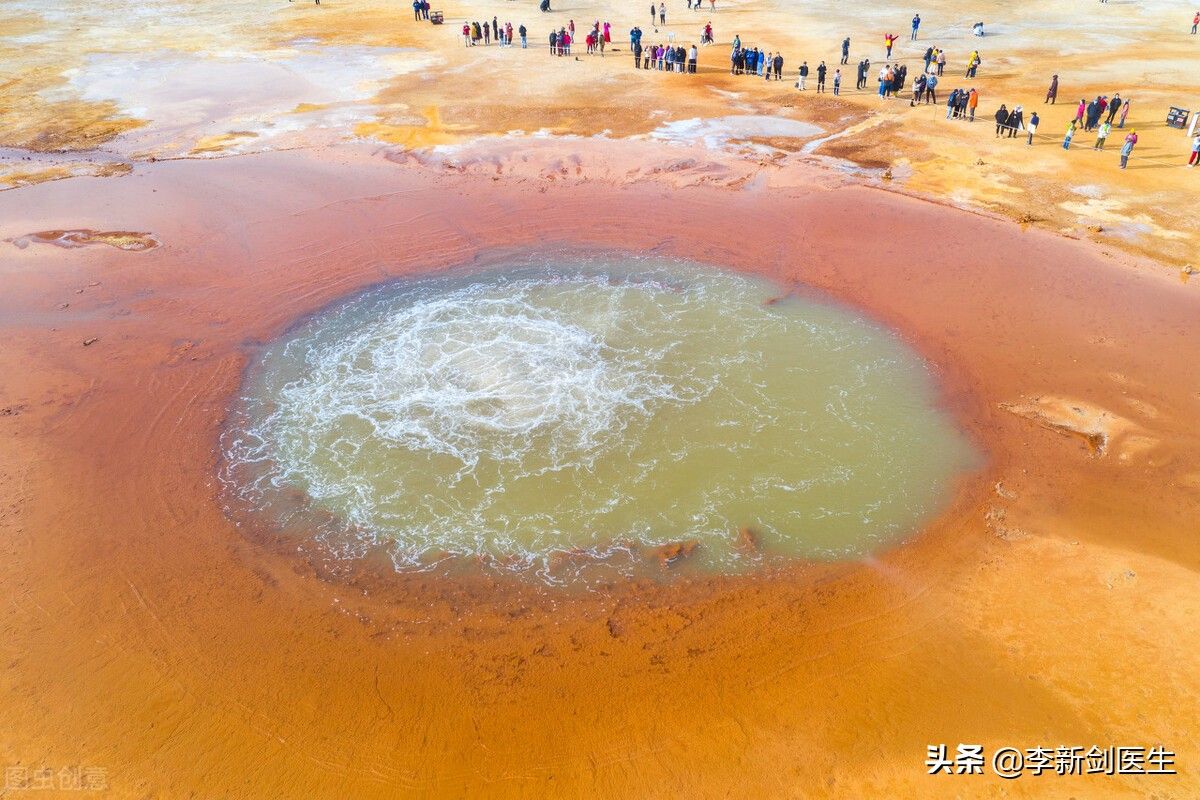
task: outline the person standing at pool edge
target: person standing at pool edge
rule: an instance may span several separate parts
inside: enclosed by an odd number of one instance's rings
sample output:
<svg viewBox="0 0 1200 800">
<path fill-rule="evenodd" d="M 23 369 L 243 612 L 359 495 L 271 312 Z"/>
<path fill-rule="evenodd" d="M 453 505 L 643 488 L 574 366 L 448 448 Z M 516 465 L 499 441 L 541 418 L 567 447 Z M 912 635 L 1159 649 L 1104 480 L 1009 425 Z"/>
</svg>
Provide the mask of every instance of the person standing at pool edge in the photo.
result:
<svg viewBox="0 0 1200 800">
<path fill-rule="evenodd" d="M 1131 105 L 1131 99 L 1126 99 L 1123 103 L 1122 108 L 1117 127 L 1119 128 L 1123 128 Z"/>
<path fill-rule="evenodd" d="M 1121 156 L 1120 168 L 1124 170 L 1127 166 L 1128 160 L 1138 140 L 1136 130 L 1132 130 L 1126 137 L 1124 143 L 1120 152 Z"/>
<path fill-rule="evenodd" d="M 1122 101 L 1119 93 L 1115 93 L 1110 103 L 1109 102 L 1106 122 L 1112 123 L 1122 104 Z"/>
<path fill-rule="evenodd" d="M 938 77 L 934 74 L 930 74 L 926 76 L 925 95 L 924 103 L 928 104 L 932 101 L 935 105 L 937 102 L 936 90 L 938 83 Z"/>
<path fill-rule="evenodd" d="M 968 61 L 968 67 L 964 77 L 967 78 L 976 78 L 976 72 L 981 63 L 981 59 L 978 50 L 974 50 Z"/>
</svg>

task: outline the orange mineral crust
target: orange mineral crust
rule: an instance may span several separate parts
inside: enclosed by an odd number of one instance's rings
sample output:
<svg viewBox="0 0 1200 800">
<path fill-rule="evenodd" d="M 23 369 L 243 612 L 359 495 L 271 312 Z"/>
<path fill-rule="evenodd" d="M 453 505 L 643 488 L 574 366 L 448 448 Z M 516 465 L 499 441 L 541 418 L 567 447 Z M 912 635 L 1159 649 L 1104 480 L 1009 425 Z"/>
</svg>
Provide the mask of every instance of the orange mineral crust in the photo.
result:
<svg viewBox="0 0 1200 800">
<path fill-rule="evenodd" d="M 1198 745 L 1200 440 L 1197 430 L 1200 296 L 1159 265 L 1105 257 L 1091 245 L 874 188 L 801 164 L 764 182 L 696 179 L 689 166 L 652 172 L 635 163 L 639 144 L 530 142 L 512 170 L 448 169 L 358 146 L 145 164 L 123 179 L 72 178 L 0 194 L 0 240 L 40 231 L 152 232 L 155 248 L 1 246 L 0 346 L 0 659 L 0 762 L 30 770 L 79 766 L 103 770 L 109 796 L 120 797 L 1086 797 L 1197 797 Z M 719 576 L 692 569 L 682 551 L 648 555 L 646 576 L 597 587 L 553 587 L 466 566 L 406 576 L 371 567 L 345 571 L 298 554 L 294 544 L 224 514 L 218 443 L 227 411 L 256 348 L 334 300 L 388 279 L 491 259 L 498 253 L 561 250 L 651 252 L 763 274 L 790 290 L 827 295 L 892 328 L 934 366 L 943 405 L 982 454 L 979 468 L 961 477 L 943 512 L 899 546 L 855 563 L 804 563 L 749 575 Z M 1176 752 L 1177 776 L 927 776 L 927 745 L 1019 746 L 1164 746 Z M 611 177 L 585 181 L 566 166 L 604 163 Z M 756 533 L 734 532 L 752 550 Z"/>
</svg>

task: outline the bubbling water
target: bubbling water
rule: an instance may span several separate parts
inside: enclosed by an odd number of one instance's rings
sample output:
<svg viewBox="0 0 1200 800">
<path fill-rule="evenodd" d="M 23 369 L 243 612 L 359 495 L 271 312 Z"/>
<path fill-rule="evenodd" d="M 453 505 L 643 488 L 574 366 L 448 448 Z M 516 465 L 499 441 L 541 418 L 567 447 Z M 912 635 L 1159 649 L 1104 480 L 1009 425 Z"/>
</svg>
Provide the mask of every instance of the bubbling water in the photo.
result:
<svg viewBox="0 0 1200 800">
<path fill-rule="evenodd" d="M 954 474 L 970 464 L 970 449 L 934 405 L 932 384 L 920 359 L 876 325 L 829 305 L 796 297 L 770 303 L 779 290 L 768 282 L 687 263 L 625 259 L 564 264 L 547 262 L 404 281 L 368 292 L 321 314 L 270 346 L 251 369 L 224 441 L 224 478 L 244 506 L 274 514 L 291 530 L 312 530 L 330 556 L 349 559 L 383 551 L 399 570 L 423 569 L 449 556 L 474 556 L 493 566 L 561 578 L 564 558 L 632 567 L 646 549 L 685 541 L 700 567 L 739 571 L 771 557 L 856 558 L 911 531 L 936 508 Z M 306 499 L 299 507 L 285 500 L 298 492 Z"/>
</svg>

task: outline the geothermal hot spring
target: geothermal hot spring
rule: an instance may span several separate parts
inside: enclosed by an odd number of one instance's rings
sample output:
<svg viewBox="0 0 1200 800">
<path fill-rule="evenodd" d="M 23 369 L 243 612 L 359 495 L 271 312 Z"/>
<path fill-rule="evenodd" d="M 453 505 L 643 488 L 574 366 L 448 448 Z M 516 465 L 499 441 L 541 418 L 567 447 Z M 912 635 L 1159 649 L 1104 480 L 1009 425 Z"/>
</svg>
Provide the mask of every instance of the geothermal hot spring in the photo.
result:
<svg viewBox="0 0 1200 800">
<path fill-rule="evenodd" d="M 566 257 L 392 282 L 323 311 L 267 347 L 252 365 L 224 438 L 224 478 L 237 506 L 338 561 L 384 555 L 397 571 L 428 569 L 443 561 L 476 563 L 557 581 L 586 563 L 624 574 L 660 566 L 668 546 L 684 543 L 686 570 L 743 571 L 788 558 L 856 559 L 910 534 L 944 502 L 955 474 L 972 465 L 972 451 L 938 406 L 926 364 L 884 328 L 833 304 L 793 295 L 768 281 L 690 263 L 617 257 L 582 261 Z"/>
</svg>

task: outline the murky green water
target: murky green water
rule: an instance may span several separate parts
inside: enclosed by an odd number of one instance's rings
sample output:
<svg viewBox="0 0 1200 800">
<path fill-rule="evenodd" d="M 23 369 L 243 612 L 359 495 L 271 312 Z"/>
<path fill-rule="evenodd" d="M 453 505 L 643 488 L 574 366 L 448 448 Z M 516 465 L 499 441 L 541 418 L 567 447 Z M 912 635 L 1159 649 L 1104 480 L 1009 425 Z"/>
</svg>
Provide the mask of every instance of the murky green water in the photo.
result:
<svg viewBox="0 0 1200 800">
<path fill-rule="evenodd" d="M 399 569 L 422 569 L 450 554 L 495 556 L 495 565 L 552 575 L 563 551 L 582 551 L 611 564 L 635 564 L 653 546 L 693 539 L 698 545 L 689 561 L 709 570 L 742 570 L 775 556 L 834 559 L 858 557 L 910 533 L 944 501 L 952 476 L 973 464 L 972 450 L 941 411 L 926 367 L 900 341 L 871 322 L 831 305 L 798 297 L 770 303 L 781 291 L 775 284 L 694 264 L 636 259 L 570 260 L 397 282 L 321 313 L 268 348 L 248 376 L 241 404 L 226 435 L 227 479 L 246 503 L 287 517 L 291 530 L 307 513 L 329 552 L 350 559 L 381 548 Z M 753 528 L 759 547 L 738 546 L 737 531 Z M 299 489 L 308 499 L 307 507 L 284 501 Z"/>
</svg>

